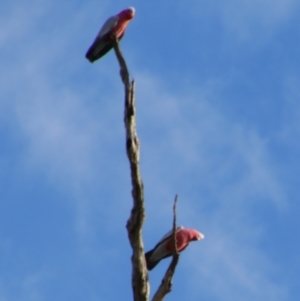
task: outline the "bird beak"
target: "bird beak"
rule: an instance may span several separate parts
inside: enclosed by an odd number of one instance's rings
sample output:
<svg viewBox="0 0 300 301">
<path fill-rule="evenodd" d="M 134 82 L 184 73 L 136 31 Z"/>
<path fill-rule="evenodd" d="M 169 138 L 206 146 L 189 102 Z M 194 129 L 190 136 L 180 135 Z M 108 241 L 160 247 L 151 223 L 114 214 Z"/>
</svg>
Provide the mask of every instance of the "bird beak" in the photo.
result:
<svg viewBox="0 0 300 301">
<path fill-rule="evenodd" d="M 203 234 L 199 232 L 198 231 L 199 236 L 198 234 L 198 239 L 197 240 L 205 239 L 204 238 L 204 234 Z"/>
</svg>

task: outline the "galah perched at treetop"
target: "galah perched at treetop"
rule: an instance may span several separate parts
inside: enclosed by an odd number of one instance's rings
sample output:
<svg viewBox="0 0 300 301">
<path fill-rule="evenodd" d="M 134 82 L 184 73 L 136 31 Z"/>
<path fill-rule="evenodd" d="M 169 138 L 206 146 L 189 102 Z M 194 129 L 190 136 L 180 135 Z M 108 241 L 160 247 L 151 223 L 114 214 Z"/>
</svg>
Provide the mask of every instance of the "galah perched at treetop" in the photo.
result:
<svg viewBox="0 0 300 301">
<path fill-rule="evenodd" d="M 162 259 L 172 256 L 173 242 L 173 230 L 171 230 L 163 237 L 153 249 L 145 253 L 146 264 L 148 270 L 152 270 Z M 176 227 L 176 241 L 177 251 L 180 252 L 184 250 L 188 246 L 189 242 L 203 239 L 205 235 L 193 229 L 186 229 L 183 227 Z"/>
<path fill-rule="evenodd" d="M 103 56 L 109 51 L 113 48 L 113 42 L 114 36 L 119 41 L 121 40 L 125 32 L 125 30 L 130 20 L 134 18 L 135 10 L 133 7 L 129 7 L 118 14 L 109 18 L 104 24 L 98 34 L 93 43 L 88 50 L 86 54 L 86 58 L 92 63 Z"/>
</svg>

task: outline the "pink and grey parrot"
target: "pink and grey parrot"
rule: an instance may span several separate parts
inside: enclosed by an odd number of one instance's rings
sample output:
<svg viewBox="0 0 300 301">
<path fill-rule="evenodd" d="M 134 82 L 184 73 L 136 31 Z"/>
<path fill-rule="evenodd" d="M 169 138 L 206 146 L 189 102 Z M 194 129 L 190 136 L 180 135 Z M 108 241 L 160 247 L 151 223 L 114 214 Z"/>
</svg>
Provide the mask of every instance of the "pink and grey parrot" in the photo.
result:
<svg viewBox="0 0 300 301">
<path fill-rule="evenodd" d="M 109 51 L 113 48 L 113 35 L 120 41 L 125 33 L 125 30 L 130 20 L 134 18 L 135 10 L 133 7 L 129 7 L 118 14 L 109 18 L 104 24 L 98 34 L 93 43 L 88 50 L 86 54 L 86 58 L 92 63 L 103 56 Z"/>
<path fill-rule="evenodd" d="M 172 249 L 173 230 L 171 230 L 163 237 L 153 249 L 145 253 L 146 264 L 148 270 L 152 270 L 162 259 L 172 256 Z M 204 238 L 203 234 L 193 229 L 186 229 L 182 227 L 177 227 L 176 232 L 176 239 L 177 251 L 180 252 L 184 250 L 188 246 L 189 242 L 203 239 Z"/>
</svg>

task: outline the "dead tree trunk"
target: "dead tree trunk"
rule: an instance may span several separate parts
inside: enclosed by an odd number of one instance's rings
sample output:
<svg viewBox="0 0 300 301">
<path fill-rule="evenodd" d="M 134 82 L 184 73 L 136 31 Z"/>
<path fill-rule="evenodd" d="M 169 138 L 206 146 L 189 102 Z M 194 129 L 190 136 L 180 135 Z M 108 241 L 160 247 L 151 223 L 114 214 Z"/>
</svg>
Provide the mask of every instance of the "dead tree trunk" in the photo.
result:
<svg viewBox="0 0 300 301">
<path fill-rule="evenodd" d="M 120 74 L 125 90 L 125 98 L 124 121 L 126 136 L 126 150 L 130 165 L 132 189 L 133 205 L 130 216 L 127 222 L 127 228 L 130 244 L 133 252 L 131 257 L 132 265 L 132 285 L 134 301 L 148 301 L 150 288 L 144 253 L 144 248 L 142 234 L 142 228 L 145 218 L 145 206 L 144 199 L 143 184 L 140 173 L 139 162 L 139 142 L 136 129 L 135 89 L 135 84 L 133 80 L 131 81 L 127 66 L 122 54 L 117 40 L 115 38 L 114 48 L 120 67 Z M 177 195 L 174 204 L 173 237 L 173 258 L 160 286 L 152 299 L 154 301 L 162 301 L 166 294 L 171 291 L 172 278 L 179 258 L 176 247 L 176 241 L 175 237 L 176 227 L 176 207 Z"/>
</svg>

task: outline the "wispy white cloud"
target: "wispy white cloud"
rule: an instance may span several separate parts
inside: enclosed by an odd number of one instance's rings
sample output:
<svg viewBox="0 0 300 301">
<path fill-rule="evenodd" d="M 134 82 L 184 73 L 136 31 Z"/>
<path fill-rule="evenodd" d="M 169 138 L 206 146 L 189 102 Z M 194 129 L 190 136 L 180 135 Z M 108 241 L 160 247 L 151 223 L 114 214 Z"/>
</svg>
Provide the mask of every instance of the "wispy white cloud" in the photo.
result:
<svg viewBox="0 0 300 301">
<path fill-rule="evenodd" d="M 249 40 L 257 39 L 261 40 L 262 35 L 265 37 L 272 33 L 285 21 L 291 16 L 293 15 L 295 9 L 298 5 L 297 1 L 292 0 L 281 2 L 283 1 L 271 1 L 267 0 L 261 1 L 234 1 L 226 2 L 218 1 L 217 6 L 223 22 L 229 32 L 234 33 L 242 40 Z"/>
<path fill-rule="evenodd" d="M 189 274 L 190 280 L 188 283 L 188 291 L 192 290 L 195 295 L 195 301 L 204 292 L 216 297 L 219 300 L 264 300 L 268 299 L 275 300 L 288 300 L 289 296 L 288 287 L 283 283 L 279 283 L 274 279 L 279 272 L 278 266 L 270 262 L 263 252 L 257 249 L 256 243 L 252 241 L 245 245 L 240 243 L 231 233 L 226 233 L 220 229 L 215 232 L 209 233 L 214 236 L 202 245 L 190 249 L 186 267 L 186 273 Z"/>
<path fill-rule="evenodd" d="M 137 84 L 138 130 L 141 141 L 142 174 L 144 178 L 148 217 L 146 228 L 147 236 L 162 236 L 161 230 L 170 228 L 172 201 L 175 193 L 179 193 L 179 223 L 201 229 L 207 236 L 201 244 L 203 260 L 194 266 L 196 247 L 188 251 L 191 255 L 189 268 L 193 275 L 196 296 L 199 288 L 223 301 L 231 295 L 231 300 L 263 299 L 284 300 L 288 294 L 286 287 L 272 279 L 272 272 L 278 268 L 258 245 L 267 233 L 261 220 L 257 222 L 254 212 L 262 203 L 272 207 L 276 212 L 288 205 L 284 189 L 278 177 L 278 166 L 271 160 L 269 141 L 247 126 L 235 123 L 219 108 L 209 102 L 216 95 L 206 86 L 188 89 L 167 88 L 167 80 L 137 70 L 135 77 Z M 49 29 L 44 39 L 38 29 L 39 22 L 31 22 L 40 18 L 40 9 L 29 12 L 24 13 L 17 10 L 7 22 L 7 32 L 0 37 L 2 45 L 12 41 L 16 44 L 19 29 L 24 28 L 26 37 L 33 36 L 24 47 L 17 63 L 6 65 L 1 77 L 1 90 L 6 99 L 2 114 L 9 112 L 15 132 L 24 143 L 18 157 L 28 173 L 43 173 L 56 189 L 62 189 L 74 198 L 77 211 L 76 227 L 80 236 L 93 240 L 97 234 L 94 226 L 105 227 L 108 234 L 116 234 L 116 225 L 124 225 L 130 208 L 129 172 L 123 143 L 122 112 L 122 85 L 109 83 L 109 89 L 105 88 L 105 84 L 116 78 L 104 60 L 101 67 L 85 65 L 74 60 L 75 54 L 84 53 L 85 46 L 79 44 L 74 38 L 82 25 L 88 21 L 87 10 L 82 12 L 74 22 Z M 255 30 L 262 25 L 267 29 L 283 22 L 292 12 L 295 1 L 286 1 L 284 8 L 277 0 L 266 18 L 270 2 L 265 1 L 217 3 L 216 7 L 229 33 L 233 32 L 241 39 L 255 38 Z M 39 300 L 39 275 L 32 275 L 24 283 L 24 288 L 29 291 L 31 300 Z M 104 257 L 123 256 L 116 247 L 113 256 L 107 251 L 103 251 Z M 79 74 L 88 70 L 86 75 L 93 83 L 87 84 Z M 104 192 L 98 200 L 100 188 L 108 189 L 107 198 Z M 206 280 L 207 286 L 199 286 L 198 278 Z M 71 83 L 64 78 L 77 76 L 77 80 Z M 94 260 L 97 255 L 91 251 Z M 19 23 L 12 22 L 17 18 Z"/>
<path fill-rule="evenodd" d="M 262 138 L 252 129 L 227 119 L 217 107 L 210 104 L 208 93 L 204 96 L 200 88 L 193 91 L 180 92 L 174 95 L 163 88 L 158 80 L 139 73 L 138 97 L 142 106 L 139 118 L 143 121 L 141 131 L 149 130 L 147 134 L 148 140 L 145 149 L 148 164 L 154 168 L 158 173 L 162 172 L 167 168 L 172 179 L 182 180 L 189 173 L 197 174 L 199 182 L 203 182 L 214 191 L 218 185 L 218 191 L 214 195 L 219 199 L 223 199 L 225 203 L 235 199 L 245 199 L 249 200 L 253 197 L 266 198 L 275 205 L 284 205 L 285 199 L 283 190 L 277 178 L 277 168 L 275 162 L 272 162 L 269 156 L 270 151 L 267 138 Z M 173 161 L 168 160 L 167 154 L 179 160 L 182 170 L 176 174 L 170 171 L 174 168 Z M 157 160 L 156 164 L 152 163 L 153 158 Z"/>
<path fill-rule="evenodd" d="M 28 300 L 36 301 L 40 301 L 44 300 L 44 297 L 42 292 L 41 291 L 42 284 L 46 283 L 45 282 L 45 281 L 49 281 L 49 279 L 51 276 L 48 271 L 38 271 L 38 272 L 28 275 L 23 279 L 21 287 L 23 298 L 25 298 Z"/>
<path fill-rule="evenodd" d="M 5 279 L 0 279 L 0 301 L 13 300 L 23 300 L 25 299 L 31 301 L 40 301 L 45 300 L 45 298 L 43 290 L 47 282 L 52 278 L 54 274 L 48 269 L 44 269 L 34 272 L 24 275 L 11 275 Z"/>
<path fill-rule="evenodd" d="M 160 221 L 155 228 L 157 238 L 160 230 L 171 228 L 172 202 L 175 193 L 179 192 L 180 198 L 178 215 L 180 224 L 196 227 L 207 235 L 201 244 L 199 254 L 191 253 L 191 262 L 187 268 L 194 276 L 192 282 L 196 296 L 202 290 L 226 301 L 231 295 L 231 300 L 239 300 L 243 295 L 245 300 L 261 300 L 266 299 L 285 300 L 289 290 L 283 285 L 272 280 L 272 270 L 279 268 L 269 260 L 265 250 L 260 249 L 259 244 L 266 234 L 262 220 L 258 221 L 255 212 L 260 206 L 271 206 L 279 213 L 281 209 L 287 206 L 285 191 L 278 177 L 278 166 L 270 158 L 271 150 L 266 139 L 261 137 L 253 129 L 237 124 L 226 117 L 217 107 L 210 104 L 208 94 L 204 97 L 200 89 L 179 94 L 173 93 L 164 88 L 161 80 L 144 74 L 139 74 L 138 91 L 138 99 L 140 104 L 139 117 L 144 123 L 140 128 L 141 136 L 146 135 L 148 139 L 142 145 L 142 166 L 144 166 L 148 215 L 153 232 L 153 218 Z M 198 279 L 202 279 L 203 286 L 197 284 Z M 195 265 L 194 258 L 201 257 Z M 148 223 L 146 229 L 148 235 Z"/>
<path fill-rule="evenodd" d="M 2 47 L 9 48 L 12 43 L 20 40 L 34 27 L 36 19 L 40 18 L 44 14 L 47 9 L 47 3 L 44 1 L 38 1 L 32 0 L 28 2 L 26 6 L 22 1 L 13 1 L 6 3 L 1 13 L 2 17 L 0 23 L 1 27 L 5 29 L 0 33 L 0 44 Z M 20 46 L 19 48 L 15 49 L 15 53 L 10 53 L 15 57 L 20 54 L 20 50 L 22 47 Z"/>
<path fill-rule="evenodd" d="M 183 10 L 188 11 L 187 16 L 204 20 L 208 19 L 207 26 L 209 26 L 213 23 L 219 24 L 226 35 L 226 39 L 224 39 L 224 46 L 235 41 L 233 44 L 238 41 L 247 44 L 250 49 L 259 47 L 268 43 L 275 33 L 283 27 L 289 19 L 295 17 L 295 13 L 299 10 L 299 2 L 295 0 L 282 1 L 278 0 L 274 1 L 266 0 L 257 0 L 253 1 L 247 0 L 240 1 L 236 0 L 224 1 L 215 0 L 215 1 L 202 2 L 196 1 L 191 5 L 181 4 Z"/>
<path fill-rule="evenodd" d="M 3 51 L 7 48 L 17 49 L 22 41 L 22 52 L 19 51 L 15 61 L 12 57 L 13 53 L 8 51 L 4 56 L 10 55 L 3 66 L 1 74 L 1 113 L 8 129 L 18 141 L 22 141 L 22 148 L 18 150 L 18 168 L 23 168 L 30 174 L 43 174 L 53 186 L 68 192 L 73 199 L 78 211 L 77 228 L 84 238 L 91 230 L 88 220 L 98 183 L 103 183 L 105 178 L 112 176 L 109 169 L 111 151 L 106 150 L 107 146 L 121 135 L 121 127 L 111 118 L 112 114 L 122 113 L 122 109 L 116 110 L 113 100 L 115 95 L 105 92 L 105 78 L 110 77 L 106 69 L 94 71 L 94 75 L 98 72 L 95 82 L 99 80 L 100 84 L 95 84 L 97 92 L 79 81 L 81 88 L 72 86 L 68 78 L 76 75 L 80 80 L 81 70 L 78 74 L 78 68 L 85 63 L 90 67 L 84 58 L 84 49 L 74 50 L 80 42 L 74 38 L 83 24 L 89 19 L 87 7 L 75 15 L 74 19 L 68 18 L 68 22 L 63 22 L 62 16 L 58 17 L 56 23 L 48 26 L 49 18 L 46 4 L 32 2 L 28 4 L 31 9 L 20 9 L 17 4 L 11 8 L 11 16 L 5 20 L 5 35 L 1 36 L 2 42 L 7 45 Z M 102 97 L 97 97 L 97 103 L 94 98 L 100 89 Z M 72 60 L 75 55 L 80 55 L 81 60 Z M 61 8 L 63 12 L 68 6 L 66 2 Z M 17 20 L 16 25 L 13 20 Z"/>
<path fill-rule="evenodd" d="M 283 114 L 284 126 L 279 135 L 282 140 L 286 143 L 293 145 L 295 147 L 299 148 L 299 138 L 300 130 L 299 132 L 300 108 L 299 103 L 300 91 L 299 87 L 300 79 L 296 74 L 288 74 L 285 76 L 284 89 L 284 97 L 285 105 L 283 110 Z"/>
</svg>

